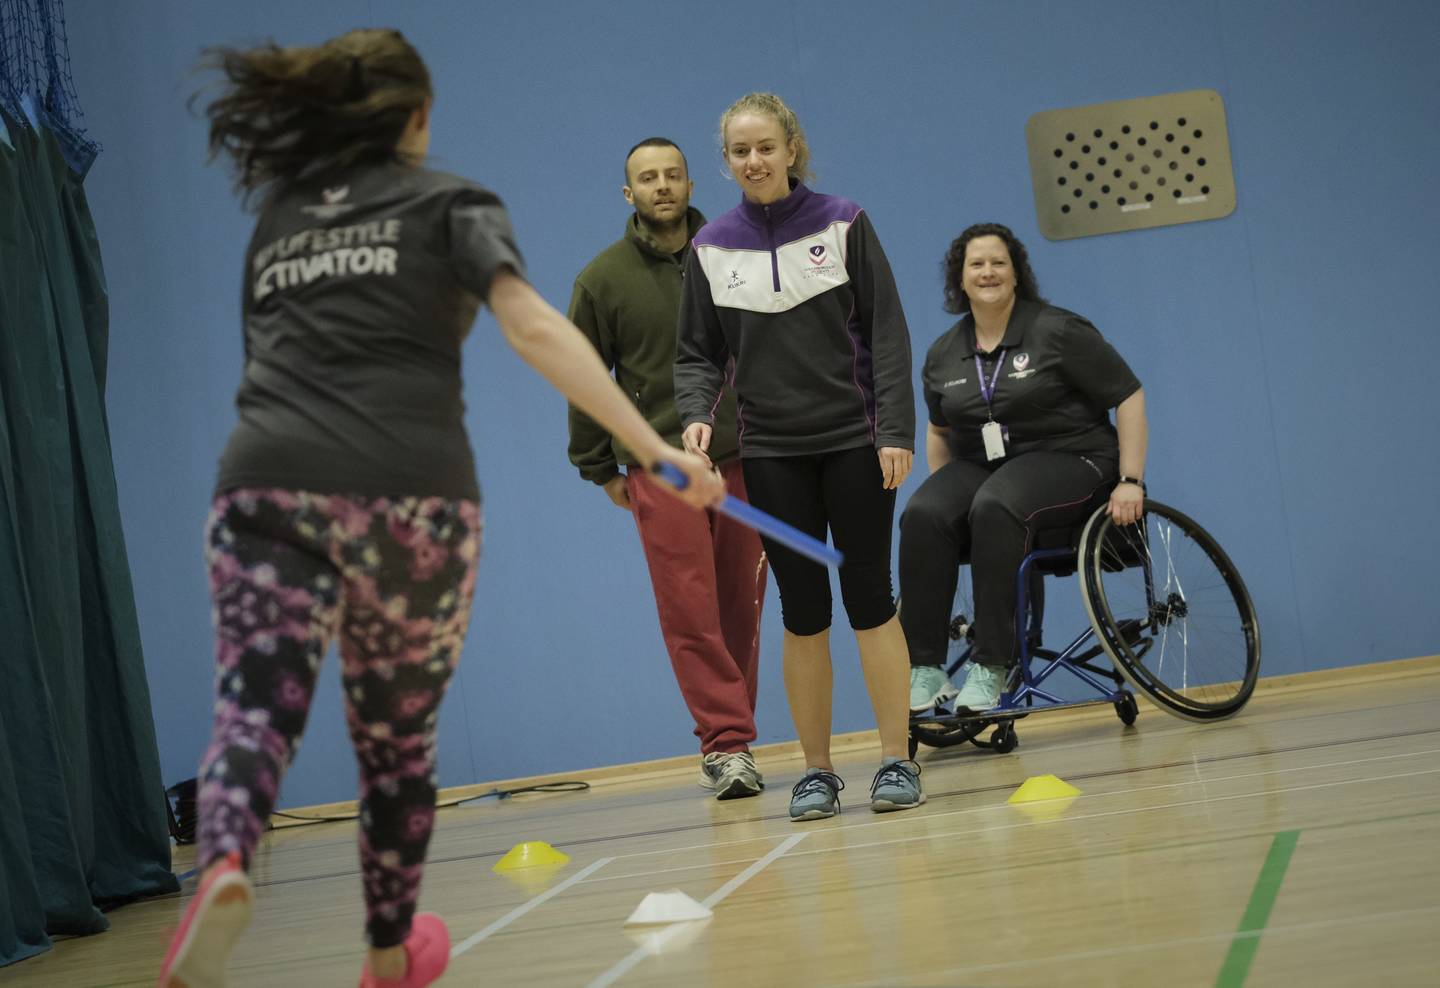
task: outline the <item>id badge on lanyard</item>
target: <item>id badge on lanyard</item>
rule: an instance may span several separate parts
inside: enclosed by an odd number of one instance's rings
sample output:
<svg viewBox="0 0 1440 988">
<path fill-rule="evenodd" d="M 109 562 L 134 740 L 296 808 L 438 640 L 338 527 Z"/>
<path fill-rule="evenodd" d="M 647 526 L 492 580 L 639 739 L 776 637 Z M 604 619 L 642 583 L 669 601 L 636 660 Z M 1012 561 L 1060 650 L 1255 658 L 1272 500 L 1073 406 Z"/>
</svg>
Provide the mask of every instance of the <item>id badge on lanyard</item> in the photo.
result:
<svg viewBox="0 0 1440 988">
<path fill-rule="evenodd" d="M 997 422 L 990 420 L 981 427 L 981 434 L 987 460 L 992 461 L 1003 458 L 1006 454 L 1005 446 L 1002 428 Z"/>
<path fill-rule="evenodd" d="M 990 419 L 981 426 L 981 436 L 987 460 L 992 461 L 1006 457 L 1006 431 L 1002 425 L 994 420 L 992 400 L 1001 370 L 1004 364 L 1005 348 L 1000 348 L 996 353 L 995 369 L 987 385 L 982 362 L 978 352 L 974 357 L 977 370 L 977 376 L 982 396 L 986 404 Z"/>
</svg>

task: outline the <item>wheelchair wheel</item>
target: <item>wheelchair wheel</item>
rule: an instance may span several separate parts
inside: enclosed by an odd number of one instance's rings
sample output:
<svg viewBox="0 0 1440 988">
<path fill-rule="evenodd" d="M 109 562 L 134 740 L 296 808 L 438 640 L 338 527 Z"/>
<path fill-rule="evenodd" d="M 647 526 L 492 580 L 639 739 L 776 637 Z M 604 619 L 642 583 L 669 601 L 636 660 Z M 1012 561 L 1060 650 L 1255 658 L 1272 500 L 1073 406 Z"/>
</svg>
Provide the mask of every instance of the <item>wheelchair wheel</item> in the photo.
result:
<svg viewBox="0 0 1440 988">
<path fill-rule="evenodd" d="M 1186 720 L 1217 721 L 1235 714 L 1248 701 L 1257 680 L 1260 660 L 1260 629 L 1253 603 L 1233 563 L 1209 534 L 1187 515 L 1148 498 L 1140 524 L 1115 526 L 1102 507 L 1087 521 L 1079 547 L 1079 581 L 1088 615 L 1107 654 L 1130 684 L 1167 712 Z"/>
<path fill-rule="evenodd" d="M 1000 722 L 996 727 L 991 737 L 990 742 L 991 747 L 998 752 L 1004 754 L 1013 751 L 1018 745 L 1018 736 L 1014 726 L 1014 720 L 1007 719 Z"/>
</svg>

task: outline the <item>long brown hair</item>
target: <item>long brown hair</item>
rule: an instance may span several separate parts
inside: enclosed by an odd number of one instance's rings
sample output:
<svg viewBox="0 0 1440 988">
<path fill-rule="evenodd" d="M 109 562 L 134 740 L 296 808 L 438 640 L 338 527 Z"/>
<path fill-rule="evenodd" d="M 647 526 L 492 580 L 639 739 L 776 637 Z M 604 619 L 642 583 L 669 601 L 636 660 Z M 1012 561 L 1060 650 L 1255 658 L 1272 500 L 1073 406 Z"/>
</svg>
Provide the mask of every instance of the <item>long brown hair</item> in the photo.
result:
<svg viewBox="0 0 1440 988">
<path fill-rule="evenodd" d="M 201 67 L 222 73 L 222 91 L 207 107 L 210 159 L 224 153 L 234 161 L 236 188 L 248 202 L 253 194 L 300 179 L 322 179 L 364 161 L 399 160 L 396 146 L 412 114 L 432 97 L 429 71 L 417 52 L 397 30 L 357 29 L 313 47 L 280 47 L 273 42 L 247 49 L 220 47 L 206 49 Z"/>
</svg>

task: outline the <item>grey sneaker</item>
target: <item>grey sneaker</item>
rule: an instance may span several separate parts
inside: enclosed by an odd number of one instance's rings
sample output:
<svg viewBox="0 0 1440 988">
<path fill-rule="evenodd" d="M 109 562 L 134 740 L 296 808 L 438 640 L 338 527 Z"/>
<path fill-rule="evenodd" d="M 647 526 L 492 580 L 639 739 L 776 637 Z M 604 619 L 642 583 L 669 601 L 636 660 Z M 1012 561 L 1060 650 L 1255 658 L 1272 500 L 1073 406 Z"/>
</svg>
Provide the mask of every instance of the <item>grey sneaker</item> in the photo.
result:
<svg viewBox="0 0 1440 988">
<path fill-rule="evenodd" d="M 813 767 L 807 769 L 803 777 L 793 788 L 790 812 L 791 821 L 815 820 L 831 817 L 840 812 L 838 794 L 844 787 L 843 781 L 832 772 Z"/>
<path fill-rule="evenodd" d="M 965 682 L 955 699 L 955 709 L 957 713 L 979 713 L 994 709 L 999 705 L 1002 691 L 1007 679 L 1007 669 L 974 664 L 970 668 Z"/>
<path fill-rule="evenodd" d="M 763 778 L 755 765 L 752 755 L 748 752 L 732 753 L 712 752 L 702 758 L 700 783 L 702 787 L 716 791 L 716 799 L 724 800 L 758 795 L 764 788 Z"/>
<path fill-rule="evenodd" d="M 920 766 L 912 760 L 898 760 L 881 766 L 874 779 L 871 791 L 871 808 L 876 812 L 888 812 L 913 808 L 927 802 L 919 778 L 921 771 Z"/>
<path fill-rule="evenodd" d="M 909 703 L 911 713 L 923 713 L 931 710 L 957 695 L 958 691 L 945 675 L 942 668 L 935 666 L 912 666 L 910 680 L 910 698 Z"/>
</svg>

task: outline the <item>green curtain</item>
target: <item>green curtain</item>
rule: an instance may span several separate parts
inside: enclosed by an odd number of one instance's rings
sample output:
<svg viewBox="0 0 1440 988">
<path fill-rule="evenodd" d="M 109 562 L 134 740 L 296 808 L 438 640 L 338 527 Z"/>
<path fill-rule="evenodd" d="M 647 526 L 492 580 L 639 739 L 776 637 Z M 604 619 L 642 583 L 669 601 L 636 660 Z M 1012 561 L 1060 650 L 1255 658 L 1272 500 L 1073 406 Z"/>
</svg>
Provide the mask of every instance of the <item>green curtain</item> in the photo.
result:
<svg viewBox="0 0 1440 988">
<path fill-rule="evenodd" d="M 99 245 L 82 186 L 51 129 L 0 113 L 10 144 L 0 139 L 0 966 L 48 949 L 50 934 L 91 934 L 108 928 L 102 909 L 137 897 L 176 891 L 151 709 L 117 498 L 103 398 L 108 337 L 108 305 Z"/>
</svg>

